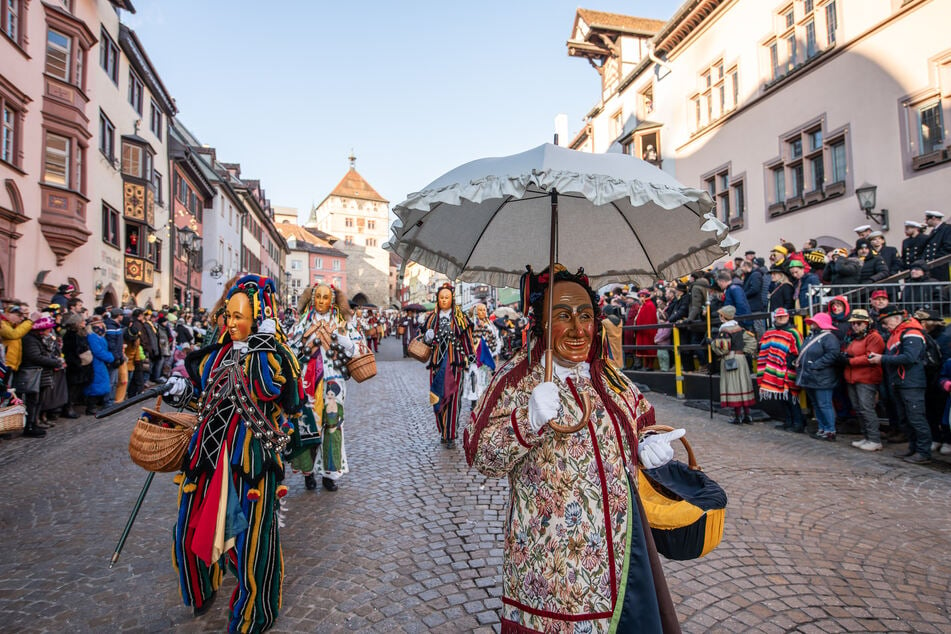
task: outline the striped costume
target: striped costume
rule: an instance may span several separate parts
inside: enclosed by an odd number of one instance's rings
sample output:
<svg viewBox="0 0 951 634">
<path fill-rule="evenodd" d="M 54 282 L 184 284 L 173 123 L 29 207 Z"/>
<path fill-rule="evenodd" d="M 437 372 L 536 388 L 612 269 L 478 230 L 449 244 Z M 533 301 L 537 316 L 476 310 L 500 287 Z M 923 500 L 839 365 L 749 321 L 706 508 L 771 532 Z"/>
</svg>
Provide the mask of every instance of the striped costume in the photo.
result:
<svg viewBox="0 0 951 634">
<path fill-rule="evenodd" d="M 474 352 L 471 323 L 458 306 L 454 305 L 452 309 L 443 311 L 437 310 L 427 315 L 424 331 L 431 330 L 436 334 L 432 344 L 432 355 L 429 363 L 431 388 L 430 399 L 436 419 L 438 431 L 443 442 L 453 441 L 456 436 L 457 421 L 464 371 L 469 362 L 469 358 Z"/>
<path fill-rule="evenodd" d="M 757 373 L 760 398 L 764 400 L 776 399 L 783 400 L 797 395 L 799 390 L 796 384 L 796 373 L 793 361 L 798 356 L 802 343 L 801 335 L 794 329 L 775 328 L 765 332 L 760 341 L 757 365 Z"/>
<path fill-rule="evenodd" d="M 239 580 L 231 599 L 229 632 L 260 632 L 272 626 L 280 607 L 283 564 L 277 521 L 278 499 L 288 490 L 280 482 L 285 474 L 280 452 L 284 435 L 292 428 L 284 415 L 298 411 L 302 397 L 297 361 L 286 346 L 273 335 L 253 334 L 248 339 L 248 352 L 242 356 L 226 334 L 225 341 L 192 353 L 185 360 L 191 382 L 200 389 L 198 424 L 190 442 L 182 472 L 176 479 L 179 483 L 179 512 L 173 535 L 173 557 L 185 604 L 200 609 L 219 588 L 225 564 Z"/>
</svg>

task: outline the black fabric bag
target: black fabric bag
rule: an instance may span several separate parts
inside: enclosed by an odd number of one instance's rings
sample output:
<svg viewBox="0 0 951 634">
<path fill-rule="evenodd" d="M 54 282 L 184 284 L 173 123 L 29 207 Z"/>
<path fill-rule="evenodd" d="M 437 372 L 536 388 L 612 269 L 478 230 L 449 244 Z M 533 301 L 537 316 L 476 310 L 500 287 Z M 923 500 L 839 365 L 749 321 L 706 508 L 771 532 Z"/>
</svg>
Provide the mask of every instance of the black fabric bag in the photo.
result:
<svg viewBox="0 0 951 634">
<path fill-rule="evenodd" d="M 734 357 L 724 359 L 723 365 L 725 370 L 730 371 L 734 371 L 738 369 L 738 360 Z"/>
<path fill-rule="evenodd" d="M 14 389 L 20 394 L 26 394 L 39 393 L 42 374 L 42 368 L 22 368 L 16 372 L 13 384 Z"/>
</svg>

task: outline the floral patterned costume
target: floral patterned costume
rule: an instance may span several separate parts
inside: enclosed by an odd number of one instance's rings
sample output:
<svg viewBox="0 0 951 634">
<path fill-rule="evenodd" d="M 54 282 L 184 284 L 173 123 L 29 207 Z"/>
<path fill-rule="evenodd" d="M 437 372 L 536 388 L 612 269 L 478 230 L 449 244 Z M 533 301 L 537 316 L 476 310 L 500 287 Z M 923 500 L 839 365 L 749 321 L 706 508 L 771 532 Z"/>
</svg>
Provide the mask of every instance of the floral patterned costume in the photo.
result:
<svg viewBox="0 0 951 634">
<path fill-rule="evenodd" d="M 526 354 L 522 351 L 499 370 L 477 407 L 464 435 L 468 463 L 490 478 L 508 476 L 511 492 L 504 537 L 502 632 L 564 632 L 659 631 L 676 630 L 676 618 L 672 626 L 659 615 L 661 608 L 673 610 L 649 531 L 634 493 L 637 479 L 628 477 L 628 469 L 636 469 L 637 432 L 654 422 L 654 409 L 622 374 L 614 375 L 620 391 L 606 390 L 616 407 L 607 408 L 589 378 L 578 376 L 556 381 L 564 413 L 558 422 L 566 426 L 578 422 L 582 415 L 580 393 L 588 393 L 593 410 L 586 427 L 573 434 L 557 434 L 546 425 L 538 435 L 530 432 L 528 405 L 532 389 L 544 380 L 544 367 L 537 362 L 525 372 Z"/>
</svg>

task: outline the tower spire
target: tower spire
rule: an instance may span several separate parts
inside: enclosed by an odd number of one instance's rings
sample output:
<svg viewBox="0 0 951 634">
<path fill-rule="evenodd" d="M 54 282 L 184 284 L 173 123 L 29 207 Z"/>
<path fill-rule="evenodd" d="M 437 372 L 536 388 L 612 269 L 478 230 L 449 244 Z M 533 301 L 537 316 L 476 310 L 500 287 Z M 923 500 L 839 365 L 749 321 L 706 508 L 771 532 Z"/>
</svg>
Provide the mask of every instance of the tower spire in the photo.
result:
<svg viewBox="0 0 951 634">
<path fill-rule="evenodd" d="M 349 157 L 348 155 L 348 159 L 350 163 L 350 169 L 353 170 L 355 169 L 355 165 L 356 157 L 353 148 L 351 148 L 351 151 Z"/>
</svg>

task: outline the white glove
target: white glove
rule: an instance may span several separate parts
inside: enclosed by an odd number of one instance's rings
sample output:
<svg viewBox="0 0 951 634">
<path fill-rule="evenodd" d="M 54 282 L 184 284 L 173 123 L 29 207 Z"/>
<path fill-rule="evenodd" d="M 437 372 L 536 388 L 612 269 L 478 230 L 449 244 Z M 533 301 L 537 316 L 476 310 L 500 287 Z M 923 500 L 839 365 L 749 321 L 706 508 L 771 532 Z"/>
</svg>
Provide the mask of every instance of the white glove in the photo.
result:
<svg viewBox="0 0 951 634">
<path fill-rule="evenodd" d="M 533 433 L 537 434 L 549 421 L 558 417 L 562 408 L 557 385 L 553 382 L 543 382 L 536 386 L 532 391 L 528 407 L 529 424 Z"/>
<path fill-rule="evenodd" d="M 343 347 L 344 351 L 348 356 L 352 356 L 355 350 L 355 344 L 351 338 L 347 335 L 338 333 L 336 341 Z"/>
<path fill-rule="evenodd" d="M 179 398 L 192 388 L 190 381 L 184 377 L 176 375 L 173 375 L 168 379 L 166 383 L 171 386 L 165 394 L 169 397 L 175 399 Z"/>
<path fill-rule="evenodd" d="M 271 319 L 266 319 L 262 321 L 257 330 L 258 334 L 269 334 L 274 335 L 276 332 L 276 324 L 275 320 Z"/>
<path fill-rule="evenodd" d="M 669 432 L 647 436 L 639 441 L 638 446 L 638 456 L 641 466 L 647 469 L 651 469 L 659 467 L 667 463 L 673 458 L 674 452 L 673 448 L 670 443 L 684 436 L 687 431 L 684 429 L 678 429 Z"/>
<path fill-rule="evenodd" d="M 427 344 L 432 342 L 435 336 L 435 333 L 433 329 L 428 329 L 425 334 L 425 341 Z"/>
</svg>

